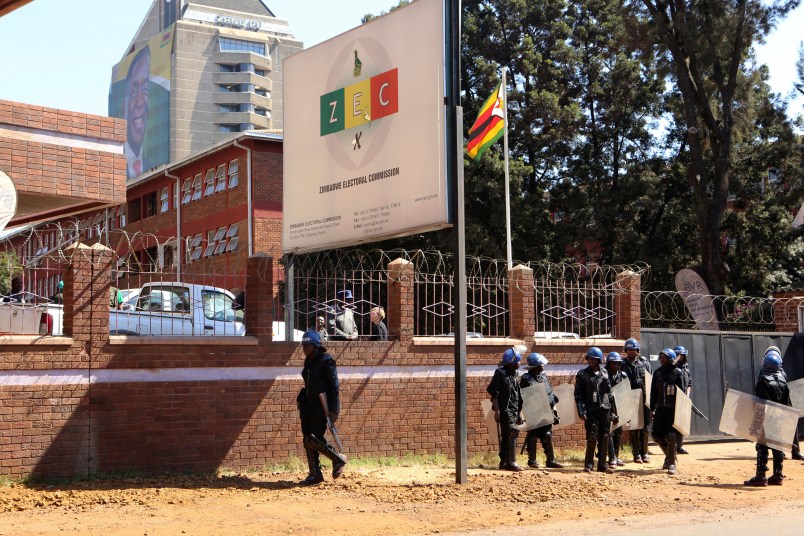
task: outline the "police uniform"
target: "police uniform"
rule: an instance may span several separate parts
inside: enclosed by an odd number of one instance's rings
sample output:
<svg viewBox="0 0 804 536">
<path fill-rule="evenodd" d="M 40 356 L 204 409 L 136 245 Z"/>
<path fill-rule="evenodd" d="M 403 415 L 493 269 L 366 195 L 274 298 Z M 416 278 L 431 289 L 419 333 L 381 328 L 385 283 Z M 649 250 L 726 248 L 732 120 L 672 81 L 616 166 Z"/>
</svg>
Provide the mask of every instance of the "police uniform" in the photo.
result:
<svg viewBox="0 0 804 536">
<path fill-rule="evenodd" d="M 502 364 L 495 371 L 491 381 L 486 389 L 492 400 L 496 400 L 500 415 L 499 424 L 499 445 L 500 469 L 513 470 L 521 470 L 516 461 L 516 443 L 519 431 L 516 426 L 522 407 L 522 401 L 520 383 L 516 368 L 511 369 Z"/>
<path fill-rule="evenodd" d="M 774 371 L 763 367 L 756 384 L 754 394 L 759 398 L 792 407 L 786 376 L 781 369 Z M 756 486 L 773 485 L 781 485 L 784 478 L 783 472 L 783 465 L 784 453 L 776 449 L 771 449 L 773 460 L 773 474 L 767 481 L 764 476 L 767 471 L 768 454 L 769 446 L 756 443 L 757 459 L 756 476 L 744 483 L 748 485 Z"/>
<path fill-rule="evenodd" d="M 632 362 L 627 356 L 623 360 L 621 367 L 622 372 L 628 377 L 632 389 L 640 389 L 643 393 L 643 401 L 646 397 L 645 372 L 651 373 L 652 369 L 649 361 L 638 354 Z M 633 459 L 635 463 L 649 462 L 648 454 L 647 433 L 650 422 L 650 412 L 646 405 L 643 407 L 644 425 L 643 430 L 631 430 L 629 434 L 630 441 L 633 453 Z"/>
<path fill-rule="evenodd" d="M 619 455 L 620 451 L 622 434 L 622 427 L 619 427 L 610 433 L 609 446 L 609 465 L 611 466 L 622 465 Z M 612 388 L 622 382 L 628 380 L 628 376 L 620 369 L 613 373 L 607 366 L 606 370 L 609 376 L 609 380 Z"/>
<path fill-rule="evenodd" d="M 602 365 L 596 373 L 589 365 L 577 373 L 574 394 L 579 416 L 585 417 L 585 425 L 587 445 L 585 459 L 585 471 L 591 471 L 594 464 L 595 449 L 597 445 L 598 471 L 604 472 L 608 471 L 606 459 L 611 421 L 611 386 L 607 372 Z"/>
<path fill-rule="evenodd" d="M 675 404 L 677 391 L 684 388 L 684 379 L 681 370 L 675 367 L 671 359 L 669 363 L 660 367 L 653 377 L 651 392 L 650 409 L 654 413 L 653 428 L 653 437 L 665 455 L 665 462 L 663 468 L 669 470 L 671 474 L 675 472 L 676 460 L 677 433 L 673 427 L 675 416 Z"/>
<path fill-rule="evenodd" d="M 537 443 L 537 439 L 541 442 L 546 458 L 546 464 L 548 468 L 559 468 L 564 467 L 556 461 L 552 439 L 552 423 L 544 426 L 529 430 L 526 437 L 525 442 L 528 454 L 528 465 L 535 468 L 539 467 L 536 456 Z M 527 371 L 521 378 L 520 388 L 525 388 L 537 383 L 544 383 L 547 392 L 551 408 L 555 411 L 555 407 L 559 400 L 555 395 L 549 380 L 544 372 L 533 375 Z"/>
</svg>

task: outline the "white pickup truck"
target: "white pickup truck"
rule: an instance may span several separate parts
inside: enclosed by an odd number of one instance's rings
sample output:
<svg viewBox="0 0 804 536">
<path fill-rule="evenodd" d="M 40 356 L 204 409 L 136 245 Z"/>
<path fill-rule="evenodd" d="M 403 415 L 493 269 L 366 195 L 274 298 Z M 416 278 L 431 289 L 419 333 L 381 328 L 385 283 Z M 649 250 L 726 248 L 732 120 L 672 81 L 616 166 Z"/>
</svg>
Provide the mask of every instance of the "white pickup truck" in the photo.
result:
<svg viewBox="0 0 804 536">
<path fill-rule="evenodd" d="M 234 297 L 229 291 L 211 286 L 181 283 L 165 282 L 146 284 L 141 288 L 134 304 L 127 310 L 110 310 L 109 330 L 111 335 L 213 336 L 241 336 L 245 334 L 242 312 L 234 310 Z M 50 318 L 48 322 L 48 335 L 63 335 L 62 305 L 48 305 L 46 311 Z"/>
</svg>

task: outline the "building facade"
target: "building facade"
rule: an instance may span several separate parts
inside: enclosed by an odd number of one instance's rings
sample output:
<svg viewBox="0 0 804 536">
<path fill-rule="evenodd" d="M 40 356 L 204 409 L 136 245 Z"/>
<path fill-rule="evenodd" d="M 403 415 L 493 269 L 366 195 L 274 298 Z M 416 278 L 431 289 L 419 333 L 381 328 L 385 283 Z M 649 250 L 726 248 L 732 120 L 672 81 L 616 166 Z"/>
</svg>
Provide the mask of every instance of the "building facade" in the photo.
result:
<svg viewBox="0 0 804 536">
<path fill-rule="evenodd" d="M 238 132 L 253 130 L 280 131 L 283 127 L 282 109 L 283 91 L 282 63 L 285 58 L 301 50 L 303 44 L 295 39 L 286 21 L 277 18 L 261 0 L 157 0 L 151 7 L 120 63 L 114 69 L 110 91 L 110 115 L 129 119 L 129 144 L 133 138 L 131 125 L 138 121 L 133 98 L 126 89 L 137 61 L 135 57 L 145 48 L 150 48 L 150 87 L 146 101 L 145 149 L 135 145 L 132 151 L 152 153 L 144 168 L 129 169 L 129 179 L 161 165 L 177 161 L 204 150 Z"/>
</svg>

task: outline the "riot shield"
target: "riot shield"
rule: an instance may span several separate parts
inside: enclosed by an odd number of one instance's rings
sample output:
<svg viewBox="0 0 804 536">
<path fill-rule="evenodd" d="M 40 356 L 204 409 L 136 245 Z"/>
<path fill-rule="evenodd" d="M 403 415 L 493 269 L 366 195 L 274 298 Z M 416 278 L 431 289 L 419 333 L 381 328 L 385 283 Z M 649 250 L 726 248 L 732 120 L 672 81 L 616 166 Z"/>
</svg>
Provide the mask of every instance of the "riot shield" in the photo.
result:
<svg viewBox="0 0 804 536">
<path fill-rule="evenodd" d="M 788 383 L 788 389 L 789 387 L 791 401 L 794 408 L 798 409 L 802 416 L 804 413 L 804 379 L 801 379 Z"/>
<path fill-rule="evenodd" d="M 675 410 L 673 426 L 682 436 L 689 436 L 691 428 L 692 402 L 689 396 L 680 389 L 676 389 L 676 393 Z"/>
<path fill-rule="evenodd" d="M 632 403 L 635 409 L 636 417 L 630 421 L 623 423 L 623 431 L 640 430 L 644 429 L 643 393 L 641 389 L 633 389 L 629 391 L 632 398 Z"/>
<path fill-rule="evenodd" d="M 499 434 L 499 425 L 495 420 L 492 402 L 489 400 L 482 400 L 481 405 L 487 429 L 489 445 L 498 446 L 500 441 Z"/>
<path fill-rule="evenodd" d="M 550 405 L 545 383 L 535 383 L 520 390 L 523 401 L 523 408 L 522 412 L 525 423 L 516 427 L 521 431 L 526 431 L 543 426 L 552 424 L 554 419 L 553 412 Z"/>
<path fill-rule="evenodd" d="M 652 386 L 652 374 L 646 370 L 645 373 L 645 397 L 644 404 L 646 407 L 650 407 L 651 392 Z"/>
<path fill-rule="evenodd" d="M 553 388 L 554 394 L 559 401 L 556 405 L 556 409 L 559 415 L 560 421 L 559 425 L 554 425 L 553 429 L 559 429 L 574 424 L 579 421 L 574 398 L 574 384 L 565 383 Z"/>
<path fill-rule="evenodd" d="M 791 451 L 792 442 L 800 414 L 797 409 L 759 398 L 755 396 L 730 389 L 726 394 L 723 410 L 719 427 L 719 431 L 765 445 L 771 448 L 779 450 L 789 455 Z"/>
<path fill-rule="evenodd" d="M 619 420 L 617 424 L 612 423 L 611 429 L 612 431 L 622 426 L 631 425 L 638 419 L 637 415 L 642 413 L 639 394 L 641 396 L 641 390 L 633 390 L 638 392 L 638 396 L 634 396 L 630 387 L 630 382 L 626 380 L 619 383 L 611 389 L 614 397 Z"/>
</svg>

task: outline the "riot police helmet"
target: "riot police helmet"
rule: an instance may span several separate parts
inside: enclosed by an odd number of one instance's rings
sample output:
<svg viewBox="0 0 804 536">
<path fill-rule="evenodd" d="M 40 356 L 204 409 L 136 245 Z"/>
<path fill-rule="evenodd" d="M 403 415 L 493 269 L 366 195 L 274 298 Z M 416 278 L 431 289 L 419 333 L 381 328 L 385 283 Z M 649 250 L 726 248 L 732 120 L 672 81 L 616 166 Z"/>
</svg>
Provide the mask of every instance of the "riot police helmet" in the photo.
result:
<svg viewBox="0 0 804 536">
<path fill-rule="evenodd" d="M 769 346 L 766 350 L 764 355 L 766 355 L 771 352 L 775 352 L 779 354 L 780 359 L 783 361 L 782 353 L 780 348 L 776 346 Z"/>
<path fill-rule="evenodd" d="M 781 354 L 774 350 L 766 352 L 763 361 L 762 366 L 763 370 L 778 372 L 781 368 L 782 363 Z"/>
<path fill-rule="evenodd" d="M 616 352 L 610 352 L 606 357 L 607 364 L 608 363 L 617 363 L 617 362 L 621 363 L 622 361 L 622 357 L 620 353 Z"/>
<path fill-rule="evenodd" d="M 313 330 L 308 330 L 304 333 L 301 341 L 303 345 L 310 344 L 316 347 L 321 347 L 321 342 L 320 335 L 317 331 Z"/>
<path fill-rule="evenodd" d="M 634 338 L 630 338 L 625 341 L 624 346 L 624 350 L 626 351 L 631 350 L 640 351 L 640 344 L 638 340 Z"/>
<path fill-rule="evenodd" d="M 548 361 L 546 357 L 539 353 L 532 353 L 527 356 L 527 363 L 529 367 L 539 367 L 539 366 L 543 367 L 547 365 Z"/>
<path fill-rule="evenodd" d="M 688 353 L 686 348 L 682 345 L 678 345 L 672 350 L 678 355 L 676 356 L 680 356 L 682 355 L 686 357 L 687 357 Z"/>
<path fill-rule="evenodd" d="M 503 366 L 508 365 L 518 365 L 521 360 L 521 354 L 513 348 L 509 348 L 503 353 L 501 363 Z"/>
<path fill-rule="evenodd" d="M 671 364 L 674 364 L 677 358 L 676 352 L 672 349 L 668 347 L 668 348 L 663 349 L 660 353 L 660 357 L 663 355 L 668 359 Z"/>
<path fill-rule="evenodd" d="M 586 359 L 597 359 L 600 363 L 604 363 L 604 355 L 601 349 L 593 346 L 588 349 L 585 355 Z"/>
</svg>

